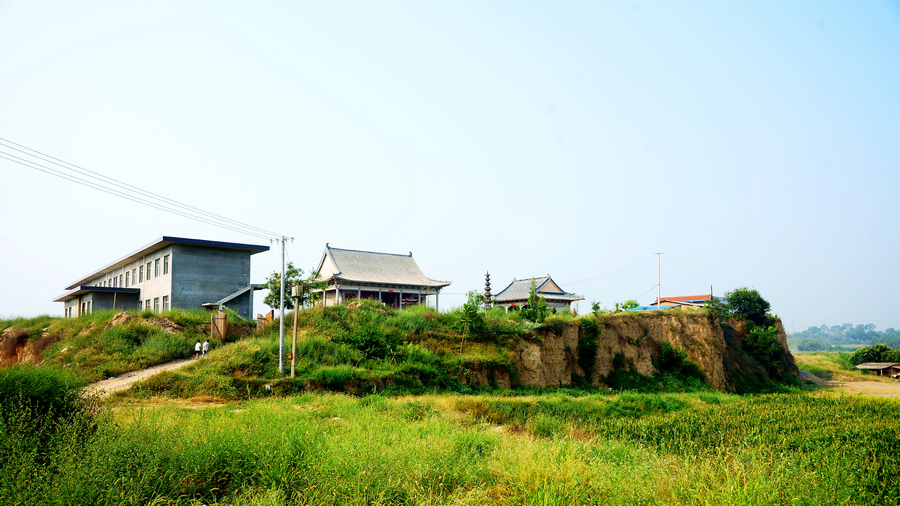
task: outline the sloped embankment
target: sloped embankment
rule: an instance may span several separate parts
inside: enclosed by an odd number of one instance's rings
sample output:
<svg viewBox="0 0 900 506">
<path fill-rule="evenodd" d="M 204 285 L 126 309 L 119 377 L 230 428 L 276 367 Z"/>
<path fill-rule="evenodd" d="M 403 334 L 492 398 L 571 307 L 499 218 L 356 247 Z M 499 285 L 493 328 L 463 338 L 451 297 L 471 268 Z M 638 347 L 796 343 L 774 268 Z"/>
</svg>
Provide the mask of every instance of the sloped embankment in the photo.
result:
<svg viewBox="0 0 900 506">
<path fill-rule="evenodd" d="M 798 371 L 786 344 L 786 337 L 780 319 L 775 323 L 783 352 L 778 367 L 766 367 L 743 349 L 746 338 L 743 321 L 731 320 L 720 323 L 718 319 L 702 315 L 680 314 L 623 314 L 601 319 L 598 323 L 600 331 L 596 341 L 596 354 L 590 379 L 591 383 L 599 386 L 612 371 L 623 368 L 629 372 L 650 376 L 658 372 L 655 363 L 664 341 L 685 351 L 688 359 L 700 368 L 708 385 L 721 391 L 746 391 L 749 384 L 764 384 L 773 381 L 773 375 L 785 373 L 796 375 Z M 543 338 L 521 338 L 516 343 L 518 383 L 523 386 L 568 386 L 573 384 L 573 374 L 584 377 L 586 372 L 579 362 L 580 341 L 585 338 L 585 329 L 575 321 L 544 329 Z"/>
</svg>

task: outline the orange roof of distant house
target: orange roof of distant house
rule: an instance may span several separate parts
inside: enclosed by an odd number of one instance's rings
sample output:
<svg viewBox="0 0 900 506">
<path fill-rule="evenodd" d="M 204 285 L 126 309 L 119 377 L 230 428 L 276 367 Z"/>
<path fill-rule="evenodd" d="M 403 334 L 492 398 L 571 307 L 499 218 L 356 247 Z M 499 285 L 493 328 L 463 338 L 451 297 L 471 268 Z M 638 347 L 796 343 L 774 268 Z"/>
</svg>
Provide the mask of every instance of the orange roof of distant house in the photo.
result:
<svg viewBox="0 0 900 506">
<path fill-rule="evenodd" d="M 714 297 L 710 294 L 706 294 L 704 295 L 681 296 L 669 297 L 662 297 L 661 300 L 665 302 L 665 301 L 676 302 L 682 302 L 703 301 L 710 300 Z M 655 304 L 661 299 L 657 299 L 654 303 Z"/>
</svg>

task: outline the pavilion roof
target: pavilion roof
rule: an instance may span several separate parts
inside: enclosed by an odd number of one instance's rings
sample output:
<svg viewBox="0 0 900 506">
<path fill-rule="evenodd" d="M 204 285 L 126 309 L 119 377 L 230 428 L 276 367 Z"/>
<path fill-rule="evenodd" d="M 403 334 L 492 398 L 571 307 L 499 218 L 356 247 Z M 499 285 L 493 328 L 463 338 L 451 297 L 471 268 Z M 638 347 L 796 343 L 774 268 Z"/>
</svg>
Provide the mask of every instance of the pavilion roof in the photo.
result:
<svg viewBox="0 0 900 506">
<path fill-rule="evenodd" d="M 542 297 L 549 300 L 556 300 L 573 301 L 584 300 L 583 296 L 570 293 L 563 290 L 554 282 L 549 274 L 547 276 L 541 277 L 522 279 L 516 279 L 494 297 L 494 300 L 498 302 L 504 302 L 528 299 L 530 292 L 531 283 L 534 282 L 537 294 Z"/>
<path fill-rule="evenodd" d="M 330 282 L 334 280 L 342 282 L 352 282 L 437 288 L 448 286 L 451 282 L 433 280 L 424 275 L 414 259 L 411 252 L 407 255 L 334 248 L 327 244 L 318 267 L 319 280 Z"/>
</svg>

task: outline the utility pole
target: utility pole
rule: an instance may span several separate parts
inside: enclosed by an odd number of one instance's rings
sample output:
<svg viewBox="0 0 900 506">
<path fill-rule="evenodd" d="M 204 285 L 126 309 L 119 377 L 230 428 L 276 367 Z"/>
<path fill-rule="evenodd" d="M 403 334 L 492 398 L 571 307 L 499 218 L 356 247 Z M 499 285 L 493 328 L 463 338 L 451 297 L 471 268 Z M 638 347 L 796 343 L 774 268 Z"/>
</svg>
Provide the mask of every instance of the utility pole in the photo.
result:
<svg viewBox="0 0 900 506">
<path fill-rule="evenodd" d="M 658 259 L 658 286 L 657 306 L 656 310 L 658 311 L 660 310 L 661 302 L 660 298 L 661 288 L 661 251 L 657 253 Z"/>
<path fill-rule="evenodd" d="M 284 362 L 283 364 L 284 354 L 284 298 L 285 276 L 285 242 L 286 238 L 282 235 L 281 239 L 282 253 L 280 287 L 280 330 L 279 363 L 279 373 L 284 374 Z"/>
<path fill-rule="evenodd" d="M 296 349 L 297 339 L 297 335 L 298 315 L 300 298 L 302 287 L 302 285 L 294 285 L 292 288 L 292 293 L 295 302 L 294 306 L 293 334 L 291 358 L 291 377 L 294 378 L 295 376 Z"/>
<path fill-rule="evenodd" d="M 281 268 L 280 297 L 280 325 L 279 358 L 279 373 L 284 374 L 284 319 L 285 315 L 284 310 L 285 280 L 285 243 L 290 238 L 293 242 L 294 237 L 288 238 L 283 235 L 280 239 L 282 256 Z"/>
</svg>

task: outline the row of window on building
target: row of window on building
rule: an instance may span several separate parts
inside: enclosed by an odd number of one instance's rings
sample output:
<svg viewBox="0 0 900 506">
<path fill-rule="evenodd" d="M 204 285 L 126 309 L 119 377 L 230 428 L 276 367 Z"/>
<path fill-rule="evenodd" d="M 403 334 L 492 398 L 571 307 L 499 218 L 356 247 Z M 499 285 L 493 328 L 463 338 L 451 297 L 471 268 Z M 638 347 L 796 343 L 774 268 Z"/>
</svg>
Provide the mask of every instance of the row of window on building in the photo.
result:
<svg viewBox="0 0 900 506">
<path fill-rule="evenodd" d="M 144 302 L 138 300 L 138 310 L 152 310 L 155 312 L 160 312 L 160 297 L 156 297 L 152 299 L 152 307 L 151 304 L 151 299 L 148 299 Z M 81 303 L 81 314 L 90 314 L 92 311 L 92 301 L 86 301 Z M 65 308 L 64 313 L 66 317 L 73 317 L 78 316 L 74 313 L 78 306 L 72 306 Z M 167 295 L 162 296 L 162 311 L 168 311 L 170 308 L 169 296 Z"/>
<path fill-rule="evenodd" d="M 76 306 L 65 307 L 64 313 L 66 317 L 75 317 L 75 311 L 78 307 Z M 82 313 L 91 313 L 91 301 L 81 303 L 81 309 Z"/>
<path fill-rule="evenodd" d="M 123 287 L 127 288 L 135 284 L 144 282 L 145 273 L 143 264 L 141 266 L 134 268 L 130 271 L 126 271 L 122 274 L 110 278 L 100 283 L 99 286 L 108 287 Z M 170 267 L 170 255 L 165 255 L 162 259 L 158 258 L 153 261 L 146 263 L 146 280 L 148 281 L 154 277 L 160 277 L 161 259 L 162 261 L 162 275 L 168 275 Z"/>
<path fill-rule="evenodd" d="M 142 305 L 142 301 L 138 301 L 138 310 L 150 310 L 151 308 L 151 299 L 147 299 Z M 152 310 L 155 312 L 160 312 L 160 298 L 156 296 L 153 300 Z M 162 297 L 162 310 L 165 311 L 169 310 L 169 296 L 167 295 Z"/>
</svg>

